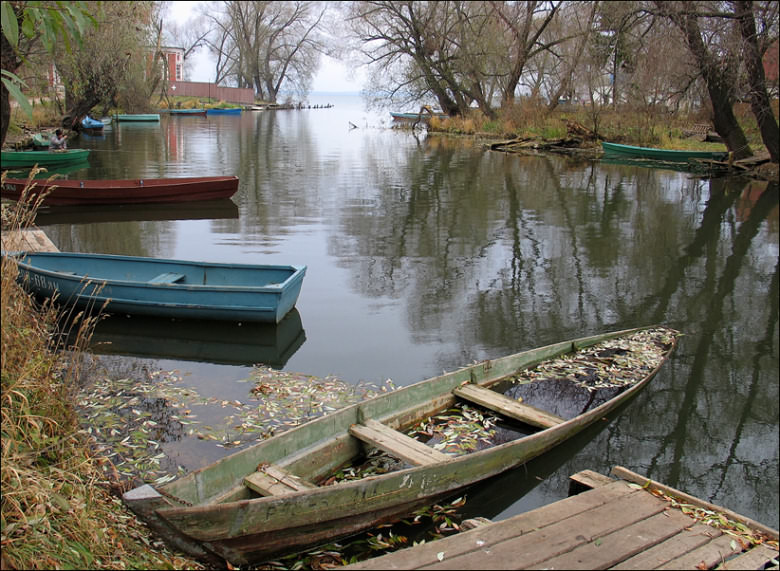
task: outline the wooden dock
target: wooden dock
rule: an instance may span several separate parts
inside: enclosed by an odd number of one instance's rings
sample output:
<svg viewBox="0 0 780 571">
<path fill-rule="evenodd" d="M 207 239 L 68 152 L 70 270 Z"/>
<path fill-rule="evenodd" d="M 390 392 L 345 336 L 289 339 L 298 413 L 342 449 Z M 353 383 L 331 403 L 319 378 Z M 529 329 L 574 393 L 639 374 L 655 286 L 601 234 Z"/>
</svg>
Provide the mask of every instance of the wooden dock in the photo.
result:
<svg viewBox="0 0 780 571">
<path fill-rule="evenodd" d="M 778 569 L 778 531 L 749 519 L 617 466 L 611 471 L 615 479 L 590 471 L 572 475 L 572 496 L 500 522 L 488 522 L 458 534 L 348 566 L 347 569 L 647 569 Z M 709 525 L 716 519 L 719 525 Z"/>
<path fill-rule="evenodd" d="M 2 231 L 2 252 L 26 251 L 33 252 L 55 252 L 60 251 L 42 230 L 32 229 L 24 229 L 26 230 L 6 231 Z"/>
</svg>

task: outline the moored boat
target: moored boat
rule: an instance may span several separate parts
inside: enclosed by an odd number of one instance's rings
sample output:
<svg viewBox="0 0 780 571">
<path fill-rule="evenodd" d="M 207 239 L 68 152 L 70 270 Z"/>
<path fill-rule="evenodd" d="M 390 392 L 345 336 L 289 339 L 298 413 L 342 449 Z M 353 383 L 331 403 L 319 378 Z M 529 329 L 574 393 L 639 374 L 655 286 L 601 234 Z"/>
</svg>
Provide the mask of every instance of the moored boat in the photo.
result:
<svg viewBox="0 0 780 571">
<path fill-rule="evenodd" d="M 19 267 L 19 280 L 38 296 L 50 298 L 56 294 L 58 302 L 84 308 L 104 309 L 109 313 L 119 313 L 163 316 L 187 319 L 213 319 L 227 321 L 278 323 L 296 304 L 306 270 L 306 266 L 230 264 L 115 255 L 65 252 L 10 253 Z"/>
<path fill-rule="evenodd" d="M 405 121 L 414 121 L 419 120 L 424 121 L 428 121 L 432 118 L 444 119 L 449 117 L 448 115 L 441 113 L 428 113 L 430 112 L 416 113 L 389 112 L 394 120 Z"/>
<path fill-rule="evenodd" d="M 96 120 L 89 116 L 85 116 L 80 123 L 83 129 L 96 131 L 98 130 L 102 131 L 105 125 L 101 120 Z"/>
<path fill-rule="evenodd" d="M 239 106 L 235 108 L 208 108 L 206 111 L 207 115 L 241 115 L 242 110 Z"/>
<path fill-rule="evenodd" d="M 647 159 L 671 162 L 688 162 L 693 159 L 705 159 L 721 161 L 728 157 L 728 151 L 708 151 L 686 150 L 677 150 L 643 147 L 604 142 L 601 142 L 606 157 L 617 157 L 641 159 Z"/>
<path fill-rule="evenodd" d="M 521 465 L 560 444 L 627 402 L 650 381 L 673 350 L 678 332 L 664 328 L 641 328 L 575 339 L 473 365 L 390 392 L 323 416 L 238 452 L 162 486 L 143 485 L 124 494 L 123 501 L 169 543 L 197 557 L 225 559 L 233 565 L 254 563 L 352 534 L 404 516 L 422 506 L 458 492 L 471 485 Z M 507 430 L 495 431 L 489 444 L 450 450 L 446 434 L 458 421 L 447 420 L 444 427 L 435 425 L 443 412 L 458 409 L 468 418 L 462 424 L 475 423 L 475 406 L 494 412 Z M 568 409 L 549 412 L 533 406 L 556 386 L 571 404 Z M 382 451 L 381 465 L 390 470 L 360 478 L 361 465 L 376 458 L 376 451 Z M 575 367 L 574 372 L 561 374 L 558 367 Z"/>
<path fill-rule="evenodd" d="M 166 111 L 172 115 L 183 115 L 188 116 L 195 115 L 199 115 L 206 116 L 206 108 L 201 108 L 199 109 L 170 109 Z"/>
<path fill-rule="evenodd" d="M 120 122 L 160 122 L 160 114 L 117 114 L 116 119 Z"/>
<path fill-rule="evenodd" d="M 237 191 L 239 180 L 236 176 L 200 177 L 151 179 L 102 180 L 35 180 L 25 196 L 25 200 L 37 200 L 39 195 L 43 196 L 42 205 L 81 205 L 159 203 L 184 202 L 229 198 Z M 21 200 L 27 183 L 27 179 L 15 178 L 7 178 L 0 191 L 3 198 Z"/>
<path fill-rule="evenodd" d="M 17 151 L 4 151 L 0 152 L 0 160 L 1 168 L 5 170 L 10 169 L 32 167 L 36 165 L 44 167 L 82 162 L 86 161 L 90 151 L 89 149 L 66 149 L 64 150 Z"/>
</svg>

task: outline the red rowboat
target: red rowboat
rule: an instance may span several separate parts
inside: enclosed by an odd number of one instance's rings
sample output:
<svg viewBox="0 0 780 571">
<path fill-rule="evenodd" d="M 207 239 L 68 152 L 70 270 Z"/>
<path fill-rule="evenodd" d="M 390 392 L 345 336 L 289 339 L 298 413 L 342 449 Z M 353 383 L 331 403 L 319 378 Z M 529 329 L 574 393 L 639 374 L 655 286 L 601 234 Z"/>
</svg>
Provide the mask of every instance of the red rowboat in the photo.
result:
<svg viewBox="0 0 780 571">
<path fill-rule="evenodd" d="M 239 179 L 235 176 L 218 176 L 214 177 L 110 180 L 57 180 L 53 181 L 35 180 L 25 200 L 35 200 L 39 194 L 44 193 L 43 205 L 85 205 L 108 204 L 165 203 L 221 199 L 230 197 L 237 191 Z M 3 198 L 19 200 L 28 181 L 24 179 L 15 179 L 7 178 L 2 186 L 1 194 Z"/>
</svg>

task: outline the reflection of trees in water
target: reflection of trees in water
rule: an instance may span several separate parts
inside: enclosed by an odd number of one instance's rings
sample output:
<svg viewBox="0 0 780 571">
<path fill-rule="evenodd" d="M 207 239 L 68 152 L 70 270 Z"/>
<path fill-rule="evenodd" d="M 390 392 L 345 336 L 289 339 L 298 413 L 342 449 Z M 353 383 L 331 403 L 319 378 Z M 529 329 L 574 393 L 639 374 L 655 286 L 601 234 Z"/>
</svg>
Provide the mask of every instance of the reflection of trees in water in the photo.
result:
<svg viewBox="0 0 780 571">
<path fill-rule="evenodd" d="M 684 483 L 699 495 L 741 493 L 723 488 L 726 470 L 739 463 L 747 471 L 776 476 L 777 456 L 769 447 L 761 467 L 756 461 L 758 445 L 739 451 L 739 439 L 762 432 L 748 410 L 761 403 L 776 432 L 777 400 L 777 338 L 770 333 L 755 341 L 755 323 L 766 323 L 766 331 L 777 330 L 777 313 L 768 311 L 766 295 L 777 297 L 776 284 L 765 295 L 777 229 L 763 223 L 777 204 L 777 186 L 768 188 L 742 221 L 734 215 L 734 203 L 744 183 L 689 179 L 684 175 L 648 169 L 600 168 L 566 170 L 566 162 L 555 158 L 515 157 L 438 148 L 411 155 L 401 168 L 380 180 L 375 209 L 344 210 L 340 234 L 331 238 L 332 250 L 354 274 L 353 286 L 369 297 L 404 298 L 411 331 L 420 336 L 454 337 L 460 346 L 456 353 L 440 357 L 443 369 L 470 359 L 490 357 L 597 331 L 665 322 L 687 334 L 673 360 L 627 419 L 621 419 L 608 444 L 623 451 L 608 461 L 631 464 L 625 458 L 635 458 L 635 468 L 672 485 Z M 603 449 L 590 453 L 593 464 L 607 468 Z M 719 475 L 709 472 L 725 455 Z M 477 353 L 487 345 L 491 355 Z M 747 493 L 760 493 L 758 484 Z"/>
</svg>

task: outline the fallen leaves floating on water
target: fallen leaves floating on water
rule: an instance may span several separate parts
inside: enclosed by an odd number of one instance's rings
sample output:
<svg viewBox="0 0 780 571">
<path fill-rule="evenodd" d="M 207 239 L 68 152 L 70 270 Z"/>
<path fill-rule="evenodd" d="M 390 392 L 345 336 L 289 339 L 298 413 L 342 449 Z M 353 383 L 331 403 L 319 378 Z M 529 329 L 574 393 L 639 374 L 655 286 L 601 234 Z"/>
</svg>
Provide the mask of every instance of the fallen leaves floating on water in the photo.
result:
<svg viewBox="0 0 780 571">
<path fill-rule="evenodd" d="M 93 438 L 98 448 L 123 478 L 137 479 L 160 485 L 188 472 L 165 453 L 166 445 L 189 437 L 222 448 L 233 449 L 262 440 L 314 418 L 394 388 L 389 380 L 382 386 L 364 384 L 352 385 L 331 376 L 323 378 L 257 366 L 246 382 L 254 384 L 243 401 L 203 397 L 194 389 L 182 385 L 184 378 L 176 371 L 148 370 L 142 379 L 100 377 L 79 393 L 77 407 L 83 431 Z M 219 424 L 204 424 L 197 416 L 205 407 L 225 409 L 227 413 Z"/>
</svg>

